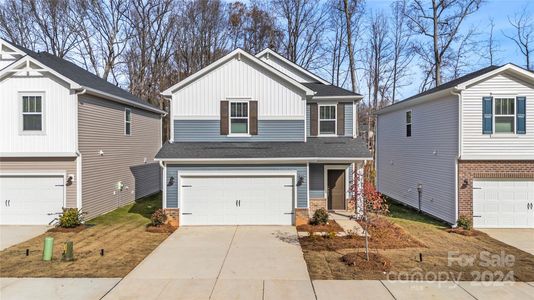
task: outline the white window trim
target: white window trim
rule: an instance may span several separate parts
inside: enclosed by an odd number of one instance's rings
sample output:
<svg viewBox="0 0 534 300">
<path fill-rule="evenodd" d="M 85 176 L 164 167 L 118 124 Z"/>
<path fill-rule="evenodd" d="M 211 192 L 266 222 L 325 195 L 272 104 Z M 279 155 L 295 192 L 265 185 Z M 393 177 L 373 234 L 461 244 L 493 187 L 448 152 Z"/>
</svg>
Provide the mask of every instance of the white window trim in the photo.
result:
<svg viewBox="0 0 534 300">
<path fill-rule="evenodd" d="M 132 134 L 132 113 L 130 108 L 125 108 L 124 113 L 124 135 L 127 136 L 131 136 Z M 128 133 L 126 132 L 127 124 L 130 124 L 130 132 Z M 130 114 L 130 121 L 128 121 L 126 115 L 127 117 L 127 112 L 131 113 Z"/>
<path fill-rule="evenodd" d="M 413 110 L 408 110 L 404 111 L 404 124 L 405 122 L 404 131 L 404 136 L 405 138 L 409 138 L 413 136 Z M 406 119 L 406 116 L 409 111 L 410 115 L 410 122 L 408 123 Z M 408 137 L 407 132 L 407 126 L 410 125 L 410 134 Z"/>
<path fill-rule="evenodd" d="M 229 134 L 226 136 L 233 137 L 249 137 L 251 136 L 250 131 L 250 100 L 249 100 L 228 99 L 229 103 L 228 108 L 228 130 Z M 247 103 L 247 133 L 232 133 L 232 122 L 231 124 L 232 119 L 245 119 L 242 117 L 236 117 L 232 118 L 231 113 L 231 109 L 232 103 Z"/>
<path fill-rule="evenodd" d="M 517 96 L 502 96 L 501 95 L 493 97 L 492 105 L 493 113 L 492 122 L 494 123 L 492 124 L 493 134 L 494 135 L 498 137 L 515 136 L 517 136 L 517 122 L 516 118 L 517 104 Z M 496 112 L 496 105 L 497 99 L 513 99 L 514 105 L 514 111 L 513 115 L 497 115 Z M 496 118 L 498 118 L 499 117 L 513 117 L 513 128 L 514 128 L 513 132 L 496 132 Z"/>
<path fill-rule="evenodd" d="M 318 136 L 329 137 L 337 136 L 337 120 L 338 118 L 337 103 L 331 103 L 327 104 L 319 104 L 318 107 L 318 116 L 317 120 L 318 124 Z M 332 106 L 334 107 L 335 117 L 334 119 L 321 119 L 321 113 L 320 115 L 321 107 L 325 107 L 327 106 Z M 333 120 L 334 122 L 334 133 L 322 134 L 321 131 L 321 121 L 331 121 Z"/>
<path fill-rule="evenodd" d="M 19 112 L 19 135 L 46 135 L 46 121 L 45 117 L 46 113 L 46 107 L 45 92 L 33 91 L 26 92 L 18 92 Z M 22 100 L 24 96 L 41 96 L 41 130 L 24 130 L 23 121 L 23 114 L 24 116 L 23 107 L 23 100 Z"/>
</svg>

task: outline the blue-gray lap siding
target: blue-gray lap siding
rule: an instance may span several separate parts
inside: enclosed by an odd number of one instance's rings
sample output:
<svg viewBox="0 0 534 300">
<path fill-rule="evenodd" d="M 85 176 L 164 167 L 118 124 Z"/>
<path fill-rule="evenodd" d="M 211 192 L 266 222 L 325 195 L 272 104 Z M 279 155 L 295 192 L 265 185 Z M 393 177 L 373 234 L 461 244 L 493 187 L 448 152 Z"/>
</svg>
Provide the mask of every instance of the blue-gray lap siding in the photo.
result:
<svg viewBox="0 0 534 300">
<path fill-rule="evenodd" d="M 174 141 L 181 142 L 201 142 L 205 141 L 214 142 L 261 142 L 284 141 L 304 141 L 304 120 L 258 120 L 258 134 L 248 137 L 231 137 L 220 134 L 220 120 L 174 120 Z"/>
<path fill-rule="evenodd" d="M 324 198 L 324 168 L 325 164 L 309 164 L 309 184 L 310 194 L 309 192 L 310 199 L 319 198 Z M 353 173 L 353 168 L 351 163 L 349 169 L 349 175 Z M 351 179 L 349 179 L 349 185 L 352 184 Z"/>
<path fill-rule="evenodd" d="M 205 171 L 220 171 L 222 170 L 226 171 L 253 170 L 251 171 L 259 170 L 278 170 L 276 171 L 285 170 L 296 171 L 298 177 L 303 177 L 304 181 L 301 185 L 297 187 L 297 196 L 296 203 L 297 208 L 308 208 L 307 189 L 306 190 L 308 178 L 306 165 L 297 164 L 299 165 L 167 165 L 167 182 L 171 176 L 175 178 L 173 186 L 167 186 L 165 183 L 166 193 L 166 208 L 179 208 L 179 201 L 178 197 L 179 193 L 178 180 L 178 175 L 180 171 L 202 170 Z"/>
<path fill-rule="evenodd" d="M 354 116 L 353 107 L 353 103 L 348 102 L 343 104 L 345 104 L 344 122 L 344 126 L 345 132 L 344 136 L 353 136 L 353 114 Z M 306 107 L 306 135 L 311 137 L 310 132 L 310 125 L 311 121 L 310 112 L 310 106 L 309 103 Z"/>
</svg>

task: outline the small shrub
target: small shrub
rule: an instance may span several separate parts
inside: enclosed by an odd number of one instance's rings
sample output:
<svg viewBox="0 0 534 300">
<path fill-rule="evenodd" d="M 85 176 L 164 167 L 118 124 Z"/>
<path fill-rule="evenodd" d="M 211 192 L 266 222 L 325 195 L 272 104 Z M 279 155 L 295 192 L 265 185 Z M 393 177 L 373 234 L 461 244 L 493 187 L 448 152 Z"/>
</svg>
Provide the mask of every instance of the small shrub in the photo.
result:
<svg viewBox="0 0 534 300">
<path fill-rule="evenodd" d="M 157 209 L 151 216 L 151 224 L 154 226 L 159 226 L 165 224 L 167 217 L 163 210 L 164 209 Z"/>
<path fill-rule="evenodd" d="M 76 227 L 80 225 L 84 222 L 84 216 L 86 213 L 81 211 L 81 210 L 74 208 L 63 208 L 63 213 L 60 215 L 59 220 L 59 227 L 66 228 L 72 228 Z"/>
<path fill-rule="evenodd" d="M 310 222 L 311 225 L 323 225 L 328 223 L 329 217 L 328 213 L 325 208 L 320 208 L 314 212 L 314 214 Z"/>
<path fill-rule="evenodd" d="M 457 225 L 465 230 L 471 230 L 473 227 L 473 223 L 471 217 L 470 217 L 466 215 L 460 215 L 457 222 Z"/>
</svg>

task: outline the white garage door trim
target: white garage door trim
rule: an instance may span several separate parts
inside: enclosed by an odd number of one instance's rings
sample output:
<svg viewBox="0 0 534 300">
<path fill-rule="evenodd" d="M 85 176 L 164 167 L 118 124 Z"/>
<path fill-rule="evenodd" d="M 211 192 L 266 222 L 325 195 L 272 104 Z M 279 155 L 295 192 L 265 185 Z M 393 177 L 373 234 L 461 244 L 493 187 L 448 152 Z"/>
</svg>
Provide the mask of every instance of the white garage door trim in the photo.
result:
<svg viewBox="0 0 534 300">
<path fill-rule="evenodd" d="M 529 187 L 534 185 L 534 179 L 508 178 L 477 178 L 473 180 L 473 213 L 474 227 L 479 228 L 534 228 L 534 210 L 527 208 L 527 203 L 534 202 L 533 196 L 534 192 L 530 191 Z M 503 190 L 503 197 L 499 192 L 501 191 L 499 185 L 505 182 L 514 183 L 527 182 L 526 190 L 518 189 L 520 199 L 516 199 L 515 187 Z M 507 206 L 500 206 L 504 202 L 502 198 L 508 198 L 512 197 L 512 201 L 506 201 Z M 480 203 L 483 201 L 492 201 L 497 203 Z M 488 189 L 493 193 L 488 194 L 483 191 Z M 521 198 L 524 192 L 526 199 Z M 509 210 L 503 211 L 503 207 Z M 507 212 L 505 216 L 501 218 L 501 216 Z M 487 209 L 494 208 L 490 211 Z"/>
<path fill-rule="evenodd" d="M 259 171 L 257 170 L 243 170 L 237 171 L 233 170 L 227 171 L 228 170 L 214 171 L 212 170 L 208 171 L 199 171 L 177 171 L 177 179 L 178 188 L 182 186 L 182 177 L 218 177 L 247 176 L 278 177 L 276 176 L 285 177 L 292 177 L 294 186 L 293 191 L 292 207 L 293 209 L 297 208 L 297 187 L 296 185 L 298 176 L 296 171 L 292 171 L 264 170 Z M 183 195 L 183 190 L 181 187 L 178 198 L 178 206 L 180 209 L 180 215 L 182 215 L 183 203 L 184 198 Z M 293 211 L 292 217 L 293 221 L 295 216 Z"/>
<path fill-rule="evenodd" d="M 61 177 L 64 185 L 67 178 L 67 171 L 56 171 L 38 170 L 40 171 L 24 172 L 12 171 L 4 172 L 0 172 L 0 177 Z M 66 207 L 67 198 L 66 193 L 66 184 L 63 187 L 63 192 L 62 207 Z"/>
</svg>

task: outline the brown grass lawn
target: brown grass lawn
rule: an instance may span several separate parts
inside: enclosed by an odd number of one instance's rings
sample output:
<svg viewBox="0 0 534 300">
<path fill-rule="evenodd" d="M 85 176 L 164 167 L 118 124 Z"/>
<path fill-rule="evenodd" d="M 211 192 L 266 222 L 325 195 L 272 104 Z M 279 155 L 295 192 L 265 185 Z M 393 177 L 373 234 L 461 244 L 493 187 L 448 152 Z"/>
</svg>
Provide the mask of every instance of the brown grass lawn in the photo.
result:
<svg viewBox="0 0 534 300">
<path fill-rule="evenodd" d="M 161 207 L 161 195 L 157 194 L 139 200 L 133 204 L 122 207 L 116 210 L 86 222 L 90 227 L 77 233 L 73 232 L 49 232 L 28 241 L 11 247 L 0 252 L 0 277 L 123 277 L 128 273 L 163 241 L 168 237 L 169 233 L 152 233 L 146 232 L 145 227 L 150 221 L 150 215 L 157 209 Z M 43 240 L 45 236 L 54 236 L 54 253 L 52 262 L 41 261 L 42 255 Z M 63 243 L 68 240 L 74 242 L 75 261 L 69 262 L 61 261 L 61 254 L 63 250 Z M 26 257 L 26 249 L 30 249 L 30 255 Z M 104 256 L 100 256 L 100 249 L 104 249 Z"/>
<path fill-rule="evenodd" d="M 446 232 L 447 226 L 430 218 L 398 205 L 390 205 L 391 215 L 385 218 L 392 223 L 399 226 L 402 230 L 388 238 L 385 234 L 378 234 L 373 237 L 373 227 L 369 230 L 371 237 L 371 252 L 388 264 L 385 266 L 377 264 L 377 268 L 369 268 L 369 264 L 361 262 L 360 266 L 349 265 L 342 260 L 343 255 L 356 252 L 364 252 L 363 246 L 363 237 L 353 238 L 340 237 L 325 239 L 321 237 L 300 239 L 310 274 L 312 279 L 424 279 L 433 280 L 432 274 L 448 280 L 499 280 L 534 281 L 534 256 L 496 240 L 482 233 L 475 236 L 467 236 Z M 493 255 L 512 255 L 516 258 L 512 266 L 502 264 L 494 266 L 484 265 L 485 261 L 498 263 L 496 259 L 489 260 L 481 259 L 480 253 L 486 251 Z M 474 255 L 475 259 L 472 264 L 460 266 L 456 261 L 449 265 L 448 255 L 450 251 L 457 251 L 461 254 Z M 419 261 L 420 252 L 423 257 L 423 262 Z"/>
</svg>

